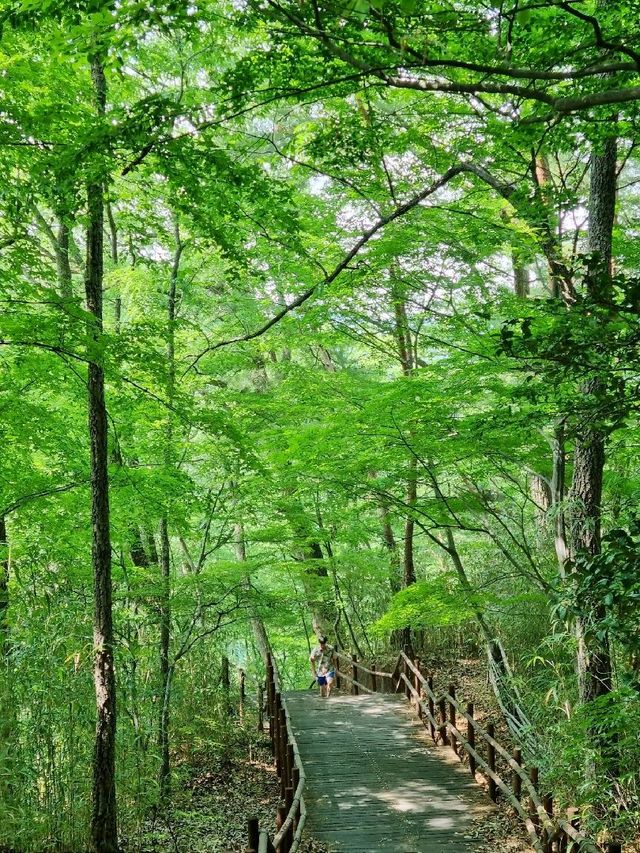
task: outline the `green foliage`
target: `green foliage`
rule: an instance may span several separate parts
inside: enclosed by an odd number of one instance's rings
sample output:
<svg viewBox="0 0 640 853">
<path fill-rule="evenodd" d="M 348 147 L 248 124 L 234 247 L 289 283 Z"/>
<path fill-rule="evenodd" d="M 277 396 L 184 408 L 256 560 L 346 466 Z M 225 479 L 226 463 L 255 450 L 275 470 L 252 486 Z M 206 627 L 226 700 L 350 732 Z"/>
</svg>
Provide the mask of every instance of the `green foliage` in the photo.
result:
<svg viewBox="0 0 640 853">
<path fill-rule="evenodd" d="M 481 605 L 479 600 L 470 601 L 457 588 L 451 577 L 442 575 L 430 580 L 423 580 L 397 593 L 392 600 L 387 613 L 376 622 L 374 628 L 378 633 L 388 633 L 402 628 L 408 625 L 415 629 L 434 629 L 471 622 L 475 611 Z"/>
<path fill-rule="evenodd" d="M 637 102 L 606 103 L 608 90 L 631 90 L 638 14 L 630 0 L 594 6 L 612 56 L 604 56 L 593 27 L 568 4 L 542 2 L 523 9 L 419 0 L 337 0 L 321 4 L 204 2 L 16 2 L 2 15 L 0 165 L 6 178 L 0 191 L 0 511 L 8 538 L 0 550 L 0 846 L 23 853 L 87 849 L 94 726 L 90 472 L 85 400 L 88 358 L 104 367 L 109 420 L 109 470 L 118 705 L 118 794 L 122 837 L 135 839 L 158 800 L 158 728 L 163 689 L 158 651 L 162 620 L 169 611 L 170 745 L 176 783 L 193 755 L 223 766 L 240 738 L 221 679 L 223 657 L 230 659 L 233 707 L 236 667 L 243 666 L 252 692 L 264 676 L 251 624 L 266 623 L 286 688 L 307 688 L 314 616 L 342 649 L 383 657 L 408 627 L 417 643 L 455 655 L 483 653 L 478 616 L 516 660 L 516 675 L 543 740 L 544 779 L 599 827 L 607 823 L 630 835 L 637 826 L 637 749 L 638 615 L 638 285 Z M 579 503 L 567 496 L 575 450 L 587 427 L 606 435 L 602 553 L 562 566 L 577 573 L 564 579 L 555 549 L 562 519 L 567 534 Z M 586 247 L 587 171 L 592 151 L 600 152 L 615 123 L 622 176 L 614 238 L 616 273 L 610 278 Z M 576 708 L 575 643 L 566 622 L 585 615 L 595 639 L 612 638 L 618 690 L 587 708 Z M 84 294 L 88 180 L 105 186 L 104 328 L 97 342 L 88 333 Z M 90 63 L 97 55 L 107 75 L 107 113 L 98 115 Z M 551 298 L 550 260 L 567 271 L 572 299 Z M 599 756 L 595 783 L 584 776 L 595 733 L 613 747 Z M 386 220 L 335 278 L 330 273 L 369 228 Z M 403 214 L 402 205 L 462 166 L 454 178 Z M 160 572 L 161 520 L 169 531 L 169 578 Z M 560 452 L 566 466 L 564 489 L 549 497 Z M 529 272 L 529 298 L 514 293 L 514 270 Z M 406 546 L 417 582 L 404 588 Z M 553 105 L 557 98 L 577 98 L 575 109 Z M 630 759 L 616 767 L 617 747 Z"/>
</svg>

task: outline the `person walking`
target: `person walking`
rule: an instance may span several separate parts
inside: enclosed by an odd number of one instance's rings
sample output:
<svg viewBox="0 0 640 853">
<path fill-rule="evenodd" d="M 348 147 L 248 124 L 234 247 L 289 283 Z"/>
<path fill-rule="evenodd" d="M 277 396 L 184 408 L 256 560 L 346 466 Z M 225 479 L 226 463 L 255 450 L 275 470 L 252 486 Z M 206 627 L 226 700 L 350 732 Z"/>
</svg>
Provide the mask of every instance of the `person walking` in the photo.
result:
<svg viewBox="0 0 640 853">
<path fill-rule="evenodd" d="M 327 699 L 330 695 L 335 679 L 335 669 L 334 648 L 328 645 L 326 636 L 318 636 L 318 644 L 312 651 L 309 658 L 314 679 L 316 680 L 320 690 L 320 696 Z"/>
</svg>

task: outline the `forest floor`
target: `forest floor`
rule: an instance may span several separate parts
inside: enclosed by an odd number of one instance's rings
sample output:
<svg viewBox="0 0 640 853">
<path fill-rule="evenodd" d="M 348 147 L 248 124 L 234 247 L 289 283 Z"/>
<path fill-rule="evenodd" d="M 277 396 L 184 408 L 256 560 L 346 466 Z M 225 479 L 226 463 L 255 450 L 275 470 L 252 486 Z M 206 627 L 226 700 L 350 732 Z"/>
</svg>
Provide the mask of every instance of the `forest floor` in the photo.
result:
<svg viewBox="0 0 640 853">
<path fill-rule="evenodd" d="M 178 772 L 184 782 L 175 786 L 170 806 L 150 817 L 137 837 L 123 847 L 130 853 L 232 853 L 244 853 L 247 848 L 247 819 L 253 817 L 258 817 L 261 828 L 267 828 L 272 837 L 275 833 L 275 814 L 280 803 L 278 778 L 273 763 L 268 737 L 257 732 L 254 727 L 239 728 L 235 731 L 235 747 L 222 758 L 217 754 L 184 757 Z M 326 848 L 310 839 L 300 847 L 301 853 L 324 853 Z M 250 717 L 248 724 L 255 723 Z"/>
<path fill-rule="evenodd" d="M 267 739 L 249 726 L 253 721 L 249 718 L 247 728 L 237 729 L 234 748 L 222 762 L 219 755 L 185 758 L 180 770 L 183 783 L 175 788 L 171 807 L 149 819 L 138 839 L 125 846 L 132 853 L 240 853 L 247 849 L 246 822 L 249 817 L 258 817 L 261 826 L 274 833 L 274 820 L 279 800 L 279 787 Z M 491 688 L 487 685 L 483 661 L 475 660 L 425 661 L 426 667 L 438 672 L 437 688 L 453 682 L 461 699 L 474 698 L 479 720 L 490 715 L 496 724 L 497 736 L 506 746 L 509 742 L 508 729 L 502 727 Z M 531 850 L 522 826 L 506 806 L 502 805 L 474 823 L 472 832 L 479 853 L 493 853 L 497 849 L 509 853 L 527 853 Z M 327 848 L 312 839 L 306 839 L 301 848 L 302 853 L 324 853 Z"/>
</svg>

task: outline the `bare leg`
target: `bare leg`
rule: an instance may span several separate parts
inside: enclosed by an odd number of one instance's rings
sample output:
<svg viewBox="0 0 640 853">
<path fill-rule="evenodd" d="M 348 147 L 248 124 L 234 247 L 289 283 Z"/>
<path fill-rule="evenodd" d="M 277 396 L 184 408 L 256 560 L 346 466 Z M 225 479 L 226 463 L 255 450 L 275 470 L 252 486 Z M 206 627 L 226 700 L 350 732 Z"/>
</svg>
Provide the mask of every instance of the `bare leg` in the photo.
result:
<svg viewBox="0 0 640 853">
<path fill-rule="evenodd" d="M 328 699 L 330 697 L 334 681 L 334 679 L 327 677 L 327 680 L 326 695 Z"/>
</svg>

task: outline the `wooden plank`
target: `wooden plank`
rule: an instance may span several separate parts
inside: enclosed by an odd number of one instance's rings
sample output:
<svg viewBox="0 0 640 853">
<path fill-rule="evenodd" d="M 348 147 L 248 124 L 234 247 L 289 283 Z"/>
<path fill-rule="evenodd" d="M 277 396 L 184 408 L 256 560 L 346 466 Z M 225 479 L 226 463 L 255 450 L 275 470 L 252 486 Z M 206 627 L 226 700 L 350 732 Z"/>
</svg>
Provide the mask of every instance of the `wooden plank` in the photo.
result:
<svg viewBox="0 0 640 853">
<path fill-rule="evenodd" d="M 305 797 L 309 832 L 338 853 L 385 853 L 392 850 L 396 853 L 471 853 L 476 846 L 470 835 L 471 822 L 492 807 L 483 793 L 453 755 L 449 758 L 434 746 L 420 721 L 414 718 L 401 696 L 390 694 L 349 696 L 335 695 L 326 700 L 307 693 L 288 693 L 286 699 L 307 779 Z"/>
</svg>

